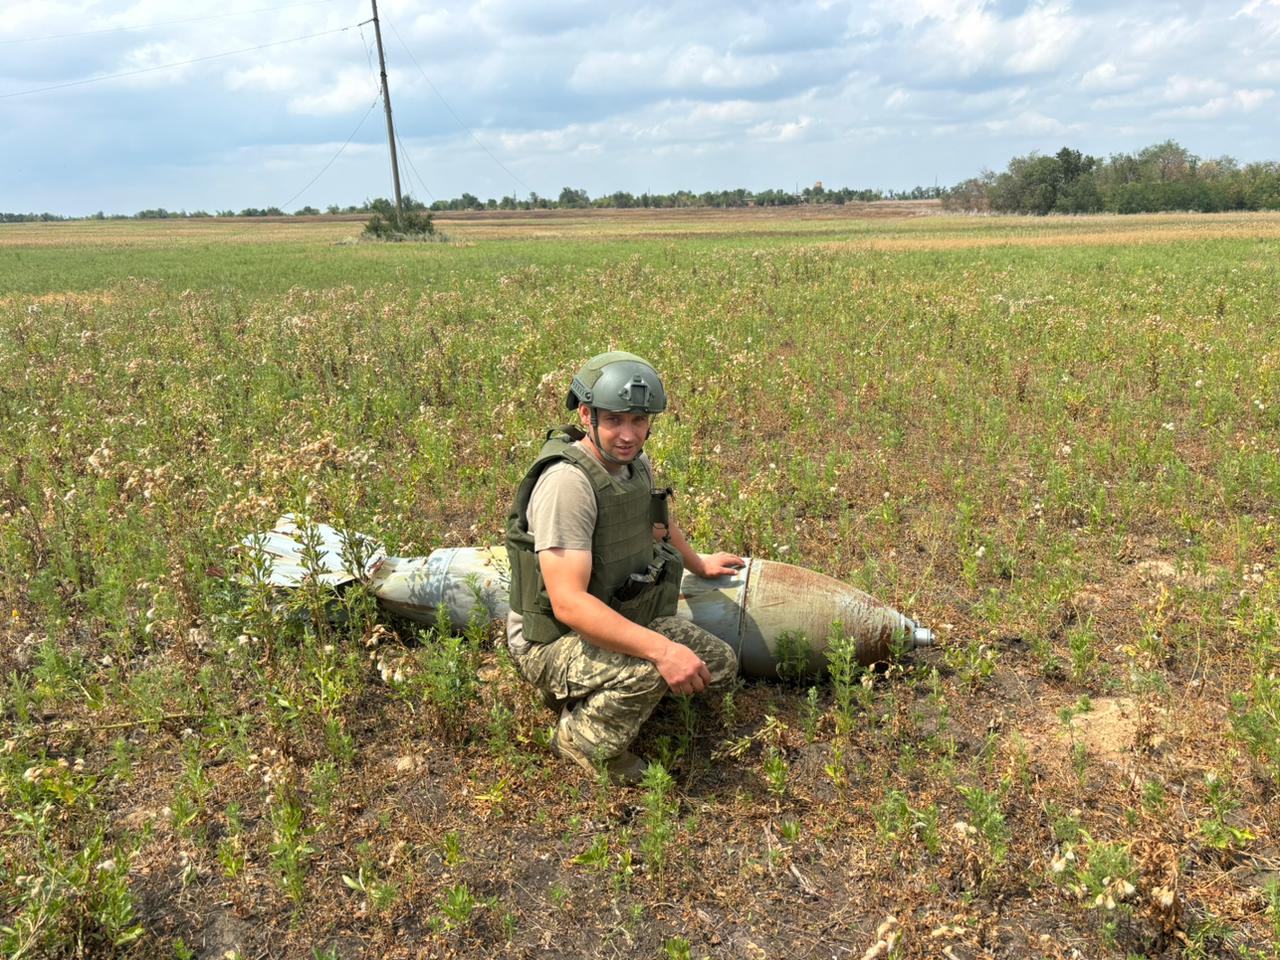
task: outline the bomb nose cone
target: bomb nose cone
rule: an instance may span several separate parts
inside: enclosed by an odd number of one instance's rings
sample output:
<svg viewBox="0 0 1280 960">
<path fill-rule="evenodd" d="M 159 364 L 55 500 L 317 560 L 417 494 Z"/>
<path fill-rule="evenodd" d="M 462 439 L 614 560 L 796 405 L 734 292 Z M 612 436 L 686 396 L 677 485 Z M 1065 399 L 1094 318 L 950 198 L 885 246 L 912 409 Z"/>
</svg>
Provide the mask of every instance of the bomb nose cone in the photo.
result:
<svg viewBox="0 0 1280 960">
<path fill-rule="evenodd" d="M 737 651 L 741 673 L 753 677 L 777 677 L 781 663 L 814 677 L 823 674 L 827 665 L 827 645 L 835 625 L 847 636 L 857 640 L 858 659 L 864 666 L 892 658 L 895 650 L 904 643 L 911 648 L 933 644 L 933 632 L 860 590 L 818 572 L 775 561 L 747 558 L 747 566 L 734 574 L 708 581 L 686 572 L 682 585 L 679 614 L 727 641 Z"/>
</svg>

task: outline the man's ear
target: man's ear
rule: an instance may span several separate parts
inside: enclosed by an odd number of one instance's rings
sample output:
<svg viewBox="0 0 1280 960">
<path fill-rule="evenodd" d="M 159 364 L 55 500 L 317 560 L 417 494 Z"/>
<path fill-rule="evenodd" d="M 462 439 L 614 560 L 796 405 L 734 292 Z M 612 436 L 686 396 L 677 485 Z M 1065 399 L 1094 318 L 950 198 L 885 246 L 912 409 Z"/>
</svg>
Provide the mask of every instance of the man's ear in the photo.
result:
<svg viewBox="0 0 1280 960">
<path fill-rule="evenodd" d="M 589 408 L 585 405 L 580 405 L 577 409 L 579 421 L 582 428 L 586 431 L 590 426 L 590 417 Z"/>
</svg>

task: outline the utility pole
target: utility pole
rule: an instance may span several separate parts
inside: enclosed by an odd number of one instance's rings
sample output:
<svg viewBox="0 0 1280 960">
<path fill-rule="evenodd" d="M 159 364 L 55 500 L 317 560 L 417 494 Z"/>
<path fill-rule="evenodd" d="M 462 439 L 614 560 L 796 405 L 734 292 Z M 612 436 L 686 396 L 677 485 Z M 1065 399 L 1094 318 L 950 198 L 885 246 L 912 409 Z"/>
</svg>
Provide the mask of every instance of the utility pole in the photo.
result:
<svg viewBox="0 0 1280 960">
<path fill-rule="evenodd" d="M 393 177 L 397 227 L 400 227 L 402 219 L 402 199 L 397 155 L 384 53 L 377 8 L 376 0 L 371 0 L 373 14 L 372 21 L 374 26 L 380 65 L 380 75 Z"/>
</svg>

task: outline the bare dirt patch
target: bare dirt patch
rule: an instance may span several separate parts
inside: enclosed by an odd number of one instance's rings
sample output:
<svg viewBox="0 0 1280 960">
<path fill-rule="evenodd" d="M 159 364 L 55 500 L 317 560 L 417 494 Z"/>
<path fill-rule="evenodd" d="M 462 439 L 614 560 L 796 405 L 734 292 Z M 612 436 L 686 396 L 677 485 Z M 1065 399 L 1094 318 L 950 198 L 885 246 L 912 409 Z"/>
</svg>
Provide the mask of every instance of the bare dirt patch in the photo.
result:
<svg viewBox="0 0 1280 960">
<path fill-rule="evenodd" d="M 1090 754 L 1111 761 L 1119 760 L 1135 748 L 1140 728 L 1137 703 L 1129 698 L 1104 697 L 1092 701 L 1091 708 L 1072 717 L 1069 723 L 1069 731 L 1086 746 Z"/>
</svg>

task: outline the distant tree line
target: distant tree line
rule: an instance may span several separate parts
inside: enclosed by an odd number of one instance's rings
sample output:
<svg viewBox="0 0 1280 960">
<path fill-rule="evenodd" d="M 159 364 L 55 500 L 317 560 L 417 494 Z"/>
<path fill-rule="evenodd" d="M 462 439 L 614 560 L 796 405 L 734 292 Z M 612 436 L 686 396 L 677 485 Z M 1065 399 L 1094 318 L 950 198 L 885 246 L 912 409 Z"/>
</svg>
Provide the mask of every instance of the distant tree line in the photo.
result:
<svg viewBox="0 0 1280 960">
<path fill-rule="evenodd" d="M 949 189 L 943 199 L 946 209 L 1033 214 L 1110 212 L 1122 213 L 1280 209 L 1280 165 L 1272 161 L 1243 164 L 1228 156 L 1203 160 L 1172 139 L 1132 153 L 1118 153 L 1104 160 L 1064 146 L 1053 156 L 1033 153 L 1011 159 L 1004 173 L 986 171 Z"/>
<path fill-rule="evenodd" d="M 1242 164 L 1228 155 L 1203 160 L 1172 139 L 1129 153 L 1118 153 L 1104 159 L 1065 146 L 1053 155 L 1030 154 L 1012 158 L 1002 173 L 987 170 L 948 189 L 919 186 L 904 191 L 824 187 L 820 182 L 799 190 L 769 189 L 754 192 L 744 188 L 695 193 L 686 189 L 664 194 L 619 191 L 593 198 L 585 190 L 566 186 L 555 199 L 531 192 L 526 199 L 511 195 L 483 200 L 467 191 L 452 199 L 424 203 L 409 196 L 403 197 L 403 209 L 415 213 L 480 210 L 729 208 L 831 204 L 872 201 L 941 199 L 946 209 L 1035 214 L 1062 213 L 1261 210 L 1280 209 L 1280 163 L 1271 161 Z M 132 215 L 95 213 L 84 219 L 183 219 L 213 217 L 289 217 L 279 206 L 260 208 L 178 211 L 161 208 L 144 209 Z M 350 205 L 304 206 L 294 211 L 293 216 L 378 214 L 391 220 L 395 204 L 385 197 Z M 81 219 L 49 213 L 0 213 L 0 223 Z"/>
<path fill-rule="evenodd" d="M 222 217 L 254 217 L 287 216 L 279 207 L 271 207 L 263 209 L 253 208 L 246 208 L 240 211 L 230 210 L 220 210 L 212 214 L 203 210 L 187 211 L 183 210 L 173 211 L 161 207 L 141 210 L 134 214 L 107 214 L 101 211 L 82 217 L 72 217 L 48 213 L 12 213 L 0 212 L 0 223 L 82 220 L 175 219 L 207 218 L 215 216 Z M 301 215 L 307 210 L 319 214 L 314 208 L 305 208 L 296 212 Z"/>
<path fill-rule="evenodd" d="M 434 201 L 429 206 L 409 196 L 402 197 L 402 207 L 409 212 L 488 210 L 578 209 L 599 208 L 726 208 L 820 204 L 842 205 L 851 202 L 935 199 L 945 196 L 945 188 L 918 186 L 906 191 L 843 188 L 827 189 L 819 183 L 796 191 L 772 189 L 754 192 L 744 188 L 698 193 L 682 190 L 667 194 L 617 192 L 592 198 L 586 190 L 564 187 L 557 198 L 545 197 L 533 192 L 523 199 L 512 196 L 482 200 L 467 191 L 458 198 Z M 0 222 L 56 221 L 74 219 L 107 220 L 142 219 L 184 219 L 218 217 L 281 217 L 290 216 L 277 206 L 264 208 L 224 209 L 211 213 L 204 210 L 169 210 L 163 207 L 141 210 L 134 214 L 105 214 L 101 210 L 84 218 L 67 217 L 48 213 L 0 213 Z M 380 215 L 387 219 L 394 215 L 394 201 L 380 197 L 345 206 L 332 204 L 322 210 L 310 205 L 295 210 L 292 216 L 347 215 Z"/>
<path fill-rule="evenodd" d="M 0 223 L 44 222 L 63 221 L 71 218 L 51 213 L 18 213 L 0 212 Z"/>
<path fill-rule="evenodd" d="M 637 195 L 623 190 L 593 198 L 585 190 L 565 186 L 557 198 L 545 197 L 532 191 L 525 200 L 511 195 L 483 200 L 466 191 L 458 198 L 434 201 L 429 208 L 433 211 L 567 209 L 607 208 L 611 209 L 730 208 L 811 204 L 843 204 L 857 201 L 866 202 L 890 199 L 939 199 L 946 191 L 936 187 L 916 187 L 908 191 L 845 188 L 827 189 L 820 183 L 795 191 L 772 189 L 754 192 L 743 188 L 696 193 L 685 190 L 664 194 L 642 193 Z"/>
</svg>

